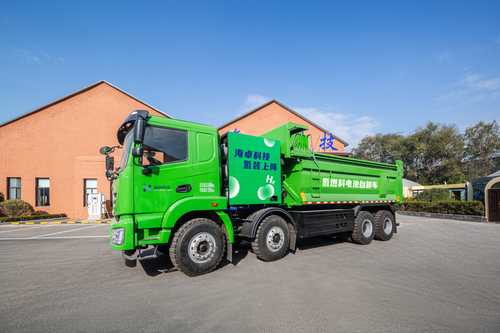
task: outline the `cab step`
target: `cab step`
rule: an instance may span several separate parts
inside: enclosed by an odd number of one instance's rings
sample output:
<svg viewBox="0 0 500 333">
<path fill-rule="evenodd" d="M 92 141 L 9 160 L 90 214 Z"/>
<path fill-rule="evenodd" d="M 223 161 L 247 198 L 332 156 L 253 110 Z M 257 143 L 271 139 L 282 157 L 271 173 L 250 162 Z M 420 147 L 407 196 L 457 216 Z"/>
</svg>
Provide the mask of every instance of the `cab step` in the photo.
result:
<svg viewBox="0 0 500 333">
<path fill-rule="evenodd" d="M 157 246 L 154 246 L 154 250 L 153 254 L 149 255 L 143 255 L 141 251 L 141 247 L 139 247 L 139 254 L 137 255 L 137 259 L 141 260 L 139 261 L 153 259 L 158 257 L 157 252 Z"/>
</svg>

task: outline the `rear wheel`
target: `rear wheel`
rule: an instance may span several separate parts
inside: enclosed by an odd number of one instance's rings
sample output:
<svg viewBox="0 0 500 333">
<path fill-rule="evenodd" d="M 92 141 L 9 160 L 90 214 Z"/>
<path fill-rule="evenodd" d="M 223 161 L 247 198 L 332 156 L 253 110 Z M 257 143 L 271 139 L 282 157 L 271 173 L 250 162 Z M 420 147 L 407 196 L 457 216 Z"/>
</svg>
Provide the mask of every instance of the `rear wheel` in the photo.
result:
<svg viewBox="0 0 500 333">
<path fill-rule="evenodd" d="M 282 217 L 275 215 L 271 215 L 262 221 L 257 230 L 256 236 L 252 243 L 252 249 L 258 258 L 265 261 L 272 261 L 280 259 L 285 255 L 288 249 L 290 241 L 289 230 L 286 222 Z"/>
<path fill-rule="evenodd" d="M 225 246 L 224 238 L 220 226 L 208 219 L 202 218 L 190 220 L 179 228 L 174 236 L 169 250 L 170 258 L 175 267 L 188 276 L 196 276 L 208 273 L 215 269 L 221 260 L 224 252 Z"/>
<path fill-rule="evenodd" d="M 374 219 L 371 213 L 366 211 L 361 211 L 356 218 L 354 222 L 354 228 L 353 232 L 351 236 L 352 241 L 359 244 L 366 245 L 371 243 L 374 237 Z"/>
<path fill-rule="evenodd" d="M 392 238 L 395 228 L 395 221 L 394 217 L 390 212 L 385 210 L 381 210 L 376 213 L 374 218 L 375 224 L 375 239 L 383 241 L 388 241 Z"/>
</svg>

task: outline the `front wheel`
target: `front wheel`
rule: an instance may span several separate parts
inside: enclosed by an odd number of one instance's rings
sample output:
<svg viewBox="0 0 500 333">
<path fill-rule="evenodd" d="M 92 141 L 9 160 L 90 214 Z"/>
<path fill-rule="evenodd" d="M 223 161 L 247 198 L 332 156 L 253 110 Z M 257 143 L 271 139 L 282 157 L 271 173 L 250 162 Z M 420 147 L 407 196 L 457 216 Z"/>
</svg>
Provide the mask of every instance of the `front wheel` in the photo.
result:
<svg viewBox="0 0 500 333">
<path fill-rule="evenodd" d="M 169 250 L 170 258 L 175 267 L 188 276 L 196 276 L 208 273 L 215 269 L 221 260 L 224 252 L 225 246 L 223 234 L 219 225 L 208 219 L 201 218 L 191 220 L 186 223 L 175 233 Z"/>
<path fill-rule="evenodd" d="M 374 219 L 371 213 L 366 211 L 361 211 L 356 218 L 354 222 L 354 229 L 351 236 L 352 241 L 359 244 L 366 245 L 371 243 L 374 237 Z"/>
<path fill-rule="evenodd" d="M 285 255 L 288 249 L 290 241 L 289 230 L 286 222 L 282 217 L 275 215 L 271 215 L 262 221 L 257 230 L 256 236 L 252 243 L 252 249 L 258 258 L 265 261 L 272 261 L 280 259 Z"/>
</svg>

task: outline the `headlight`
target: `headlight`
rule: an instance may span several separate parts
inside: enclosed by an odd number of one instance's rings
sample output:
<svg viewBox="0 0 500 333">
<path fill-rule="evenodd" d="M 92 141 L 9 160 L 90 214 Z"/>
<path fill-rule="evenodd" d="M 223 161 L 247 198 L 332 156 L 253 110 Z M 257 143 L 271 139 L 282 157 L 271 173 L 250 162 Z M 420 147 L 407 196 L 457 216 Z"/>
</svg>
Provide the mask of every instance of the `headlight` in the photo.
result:
<svg viewBox="0 0 500 333">
<path fill-rule="evenodd" d="M 125 229 L 123 228 L 117 228 L 112 230 L 112 238 L 111 240 L 112 244 L 117 245 L 123 245 L 124 241 L 124 237 Z"/>
</svg>

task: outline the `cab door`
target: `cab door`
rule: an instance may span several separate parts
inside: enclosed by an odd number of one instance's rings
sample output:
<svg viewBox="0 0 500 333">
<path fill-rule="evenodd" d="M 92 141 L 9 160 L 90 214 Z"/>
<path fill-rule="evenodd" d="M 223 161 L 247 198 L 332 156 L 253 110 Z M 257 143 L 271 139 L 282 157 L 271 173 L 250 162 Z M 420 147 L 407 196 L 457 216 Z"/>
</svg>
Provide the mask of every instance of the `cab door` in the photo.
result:
<svg viewBox="0 0 500 333">
<path fill-rule="evenodd" d="M 134 178 L 134 209 L 139 228 L 160 228 L 164 212 L 176 201 L 193 195 L 193 165 L 189 150 L 189 134 L 187 130 L 147 125 L 142 146 L 145 152 L 141 158 L 136 158 L 135 162 L 145 167 L 135 167 Z"/>
</svg>

